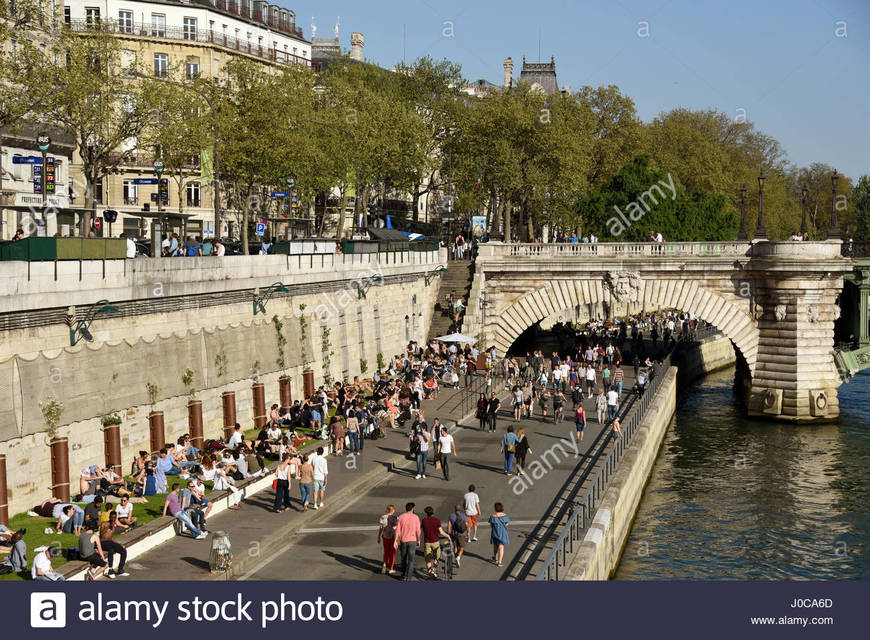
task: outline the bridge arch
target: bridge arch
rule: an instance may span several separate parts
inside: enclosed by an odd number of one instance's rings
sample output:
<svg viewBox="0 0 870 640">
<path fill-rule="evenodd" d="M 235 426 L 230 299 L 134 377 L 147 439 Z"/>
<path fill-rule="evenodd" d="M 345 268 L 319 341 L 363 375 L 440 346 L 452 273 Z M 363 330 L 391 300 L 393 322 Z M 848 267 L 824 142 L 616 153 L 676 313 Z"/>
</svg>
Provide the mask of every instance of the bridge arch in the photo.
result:
<svg viewBox="0 0 870 640">
<path fill-rule="evenodd" d="M 486 332 L 501 353 L 506 353 L 521 334 L 530 327 L 548 317 L 583 305 L 603 303 L 609 305 L 628 302 L 641 303 L 644 308 L 674 308 L 691 314 L 714 325 L 731 341 L 744 357 L 751 373 L 754 373 L 757 359 L 759 332 L 754 320 L 741 305 L 739 299 L 730 299 L 692 280 L 637 280 L 627 287 L 614 286 L 602 279 L 555 279 L 544 286 L 526 293 L 498 313 L 496 317 L 487 323 Z"/>
</svg>

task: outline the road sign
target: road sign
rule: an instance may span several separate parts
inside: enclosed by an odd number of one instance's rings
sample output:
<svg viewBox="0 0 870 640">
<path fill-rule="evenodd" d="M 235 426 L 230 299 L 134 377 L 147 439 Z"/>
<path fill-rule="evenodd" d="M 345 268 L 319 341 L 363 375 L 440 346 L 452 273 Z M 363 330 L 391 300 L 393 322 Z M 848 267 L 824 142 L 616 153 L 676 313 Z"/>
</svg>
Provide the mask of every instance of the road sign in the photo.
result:
<svg viewBox="0 0 870 640">
<path fill-rule="evenodd" d="M 256 228 L 255 235 L 258 236 L 262 236 L 264 235 L 266 230 L 266 226 L 265 224 L 261 222 L 262 223 L 257 223 Z"/>
<path fill-rule="evenodd" d="M 37 142 L 38 148 L 42 151 L 47 151 L 51 144 L 51 138 L 46 134 L 41 134 L 37 136 Z"/>
<path fill-rule="evenodd" d="M 156 185 L 158 182 L 157 178 L 136 178 L 132 181 L 134 185 Z"/>
<path fill-rule="evenodd" d="M 154 161 L 153 166 L 154 171 L 159 175 L 163 172 L 164 168 L 164 164 L 163 161 L 158 159 Z"/>
<path fill-rule="evenodd" d="M 32 168 L 32 172 L 34 176 L 40 176 L 42 173 L 42 166 L 40 165 L 34 165 Z"/>
<path fill-rule="evenodd" d="M 32 156 L 26 156 L 28 157 L 20 156 L 13 156 L 12 163 L 15 164 L 28 164 L 41 165 L 42 161 L 40 157 Z"/>
<path fill-rule="evenodd" d="M 95 230 L 99 230 L 101 227 L 102 223 L 102 219 L 98 217 L 96 217 L 92 219 L 92 223 Z"/>
<path fill-rule="evenodd" d="M 290 196 L 289 192 L 285 191 L 275 191 L 277 192 L 272 192 L 271 191 L 270 196 L 276 198 L 285 198 Z"/>
</svg>

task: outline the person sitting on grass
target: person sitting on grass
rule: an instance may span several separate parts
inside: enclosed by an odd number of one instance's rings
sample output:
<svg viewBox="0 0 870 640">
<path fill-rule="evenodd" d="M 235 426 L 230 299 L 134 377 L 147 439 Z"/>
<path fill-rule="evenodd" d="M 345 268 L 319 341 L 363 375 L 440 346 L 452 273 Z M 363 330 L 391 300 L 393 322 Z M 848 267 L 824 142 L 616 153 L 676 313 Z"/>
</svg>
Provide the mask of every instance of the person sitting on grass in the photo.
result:
<svg viewBox="0 0 870 640">
<path fill-rule="evenodd" d="M 76 536 L 80 534 L 85 520 L 83 511 L 79 508 L 71 504 L 66 504 L 62 509 L 57 521 L 56 528 L 56 533 L 70 533 Z"/>
<path fill-rule="evenodd" d="M 166 495 L 162 516 L 170 515 L 182 523 L 190 532 L 195 539 L 205 539 L 208 535 L 199 529 L 193 524 L 188 515 L 182 507 L 179 496 L 179 483 L 173 483 L 170 493 Z"/>
<path fill-rule="evenodd" d="M 156 495 L 161 492 L 157 482 L 157 478 L 153 464 L 149 462 L 146 466 L 144 473 L 140 477 L 138 481 L 137 495 L 142 496 Z M 162 475 L 162 487 L 164 493 L 166 484 L 165 475 Z"/>
<path fill-rule="evenodd" d="M 114 508 L 117 515 L 117 520 L 120 525 L 130 528 L 136 525 L 137 518 L 133 516 L 133 506 L 127 496 L 122 496 L 119 504 Z"/>
<path fill-rule="evenodd" d="M 116 472 L 116 465 L 110 462 L 103 472 L 103 478 L 101 481 L 101 487 L 104 492 L 116 495 L 121 495 L 127 492 L 127 483 L 123 476 Z"/>
<path fill-rule="evenodd" d="M 108 567 L 108 562 L 105 556 L 96 527 L 92 522 L 85 523 L 85 531 L 79 535 L 78 545 L 79 553 L 81 560 L 91 563 L 91 567 L 86 574 L 86 580 L 93 580 L 101 575 Z"/>
<path fill-rule="evenodd" d="M 176 461 L 173 457 L 169 456 L 166 448 L 160 449 L 158 458 L 156 462 L 156 469 L 167 476 L 172 475 L 180 475 L 183 471 L 181 466 Z"/>
<path fill-rule="evenodd" d="M 99 526 L 99 524 L 102 507 L 104 500 L 101 495 L 97 495 L 92 502 L 86 505 L 84 513 L 84 518 L 86 523 L 90 522 L 96 530 Z"/>
<path fill-rule="evenodd" d="M 34 551 L 35 555 L 33 561 L 31 576 L 34 581 L 65 581 L 64 577 L 53 569 L 51 565 L 51 548 L 47 546 L 39 546 Z"/>
<path fill-rule="evenodd" d="M 12 573 L 20 573 L 27 570 L 27 548 L 22 536 L 27 532 L 24 529 L 13 532 L 9 541 L 9 545 L 5 547 L 5 552 L 9 553 L 8 557 L 0 562 L 0 575 Z"/>
<path fill-rule="evenodd" d="M 120 576 L 129 576 L 129 573 L 124 570 L 127 554 L 126 548 L 121 544 L 113 540 L 113 536 L 117 533 L 122 533 L 126 528 L 118 524 L 117 512 L 110 512 L 108 521 L 101 524 L 99 531 L 99 536 L 101 547 L 106 555 L 107 563 L 107 568 L 106 575 L 113 579 Z M 116 553 L 119 557 L 119 563 L 117 571 L 113 569 L 113 558 Z"/>
</svg>

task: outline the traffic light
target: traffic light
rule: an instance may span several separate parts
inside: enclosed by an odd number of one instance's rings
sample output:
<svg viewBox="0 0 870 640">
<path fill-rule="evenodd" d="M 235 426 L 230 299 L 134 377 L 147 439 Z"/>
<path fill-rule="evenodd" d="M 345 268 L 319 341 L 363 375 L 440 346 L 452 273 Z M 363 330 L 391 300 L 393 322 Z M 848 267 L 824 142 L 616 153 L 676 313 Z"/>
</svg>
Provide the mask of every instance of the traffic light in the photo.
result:
<svg viewBox="0 0 870 640">
<path fill-rule="evenodd" d="M 158 198 L 166 205 L 169 201 L 169 180 L 166 178 L 160 178 L 158 184 Z"/>
<path fill-rule="evenodd" d="M 113 223 L 117 221 L 117 217 L 118 213 L 116 210 L 105 210 L 103 213 L 104 220 L 108 223 Z"/>
</svg>

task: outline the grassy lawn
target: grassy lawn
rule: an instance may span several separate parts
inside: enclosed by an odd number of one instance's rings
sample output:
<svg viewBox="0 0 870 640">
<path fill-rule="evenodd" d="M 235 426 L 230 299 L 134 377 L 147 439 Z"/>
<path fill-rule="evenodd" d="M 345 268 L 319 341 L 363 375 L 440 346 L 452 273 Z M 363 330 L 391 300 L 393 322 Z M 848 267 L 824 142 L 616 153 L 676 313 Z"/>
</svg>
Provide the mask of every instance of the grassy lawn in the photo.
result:
<svg viewBox="0 0 870 640">
<path fill-rule="evenodd" d="M 9 528 L 15 530 L 23 528 L 28 529 L 24 539 L 27 545 L 27 553 L 28 567 L 32 566 L 33 550 L 40 546 L 50 546 L 64 549 L 78 547 L 78 538 L 72 534 L 54 532 L 57 519 L 38 516 L 30 516 L 25 513 L 16 515 L 10 519 Z M 139 526 L 161 517 L 166 494 L 152 496 L 146 496 L 147 503 L 133 503 L 133 513 Z M 29 570 L 25 577 L 13 573 L 0 576 L 0 580 L 14 580 L 31 579 Z M 59 555 L 52 560 L 52 566 L 56 568 L 68 563 L 65 557 Z M 252 429 L 245 432 L 245 439 L 256 439 L 260 429 Z M 299 447 L 300 451 L 318 442 L 317 440 L 307 440 Z M 177 476 L 168 476 L 167 480 L 169 487 L 175 482 L 183 483 Z M 126 533 L 115 536 L 118 542 L 124 545 Z M 208 493 L 212 490 L 212 482 L 204 482 Z M 43 533 L 48 526 L 52 529 L 52 533 Z M 267 458 L 267 465 L 275 461 Z M 132 482 L 133 478 L 128 476 L 127 480 Z"/>
</svg>

